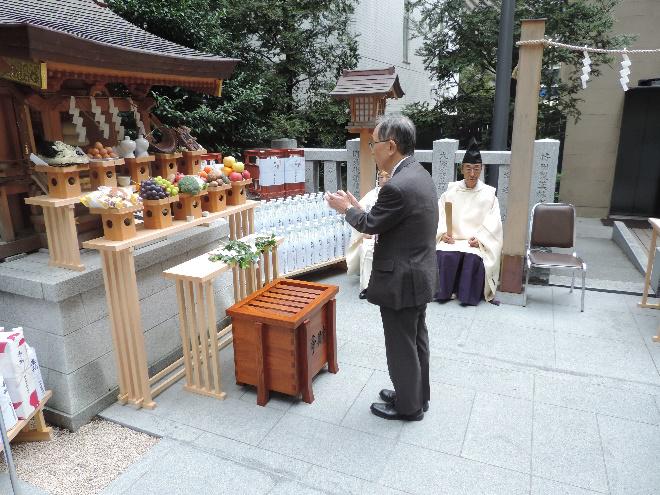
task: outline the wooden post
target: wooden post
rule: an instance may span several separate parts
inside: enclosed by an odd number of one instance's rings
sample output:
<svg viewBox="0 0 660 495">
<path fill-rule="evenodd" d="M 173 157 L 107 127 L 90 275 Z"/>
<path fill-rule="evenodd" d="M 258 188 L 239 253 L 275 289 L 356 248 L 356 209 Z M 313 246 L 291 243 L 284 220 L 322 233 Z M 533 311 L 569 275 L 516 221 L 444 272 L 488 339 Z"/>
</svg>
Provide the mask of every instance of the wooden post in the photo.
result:
<svg viewBox="0 0 660 495">
<path fill-rule="evenodd" d="M 451 202 L 446 202 L 445 204 L 445 208 L 446 224 L 447 228 L 446 235 L 450 237 L 453 235 L 453 206 Z"/>
<path fill-rule="evenodd" d="M 376 165 L 371 151 L 369 145 L 371 139 L 372 129 L 360 129 L 360 197 L 362 197 L 374 187 L 376 176 Z"/>
<path fill-rule="evenodd" d="M 523 267 L 528 221 L 528 207 L 531 190 L 531 179 L 538 110 L 538 106 L 543 50 L 543 45 L 520 46 L 518 78 L 516 92 L 512 140 L 511 163 L 507 215 L 504 228 L 504 237 L 500 291 L 518 294 L 522 293 Z M 521 41 L 536 39 L 543 39 L 545 28 L 545 19 L 523 20 L 521 28 Z"/>
</svg>

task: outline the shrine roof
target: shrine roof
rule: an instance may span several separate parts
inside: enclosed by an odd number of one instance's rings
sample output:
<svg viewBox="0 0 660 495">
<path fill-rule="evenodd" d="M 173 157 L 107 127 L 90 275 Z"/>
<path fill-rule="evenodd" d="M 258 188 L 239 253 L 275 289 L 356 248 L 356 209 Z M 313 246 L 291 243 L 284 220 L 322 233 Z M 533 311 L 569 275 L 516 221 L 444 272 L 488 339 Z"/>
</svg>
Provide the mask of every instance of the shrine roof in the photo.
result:
<svg viewBox="0 0 660 495">
<path fill-rule="evenodd" d="M 150 33 L 120 17 L 109 9 L 103 2 L 94 0 L 3 0 L 0 10 L 0 55 L 43 62 L 53 62 L 123 71 L 133 71 L 205 78 L 225 79 L 230 76 L 238 60 L 202 52 L 168 41 Z"/>
<path fill-rule="evenodd" d="M 329 94 L 339 99 L 346 99 L 352 96 L 386 96 L 392 98 L 398 98 L 403 97 L 404 93 L 400 85 L 398 77 L 395 73 L 395 69 L 393 66 L 385 69 L 357 70 L 344 70 L 338 80 L 336 86 Z"/>
</svg>

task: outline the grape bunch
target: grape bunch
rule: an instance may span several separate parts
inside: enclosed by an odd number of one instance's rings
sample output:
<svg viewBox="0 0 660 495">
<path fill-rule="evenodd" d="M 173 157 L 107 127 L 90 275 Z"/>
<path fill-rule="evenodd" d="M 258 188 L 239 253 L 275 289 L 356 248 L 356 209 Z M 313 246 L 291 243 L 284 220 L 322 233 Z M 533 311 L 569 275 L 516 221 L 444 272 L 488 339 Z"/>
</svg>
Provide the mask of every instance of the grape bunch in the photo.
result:
<svg viewBox="0 0 660 495">
<path fill-rule="evenodd" d="M 141 182 L 140 195 L 142 199 L 149 200 L 154 200 L 165 199 L 168 195 L 168 194 L 165 188 L 155 182 L 155 179 L 149 179 Z"/>
<path fill-rule="evenodd" d="M 160 176 L 158 176 L 152 179 L 156 182 L 157 186 L 158 185 L 165 189 L 166 193 L 170 196 L 174 196 L 177 195 L 179 191 L 177 186 L 173 185 L 170 181 Z"/>
</svg>

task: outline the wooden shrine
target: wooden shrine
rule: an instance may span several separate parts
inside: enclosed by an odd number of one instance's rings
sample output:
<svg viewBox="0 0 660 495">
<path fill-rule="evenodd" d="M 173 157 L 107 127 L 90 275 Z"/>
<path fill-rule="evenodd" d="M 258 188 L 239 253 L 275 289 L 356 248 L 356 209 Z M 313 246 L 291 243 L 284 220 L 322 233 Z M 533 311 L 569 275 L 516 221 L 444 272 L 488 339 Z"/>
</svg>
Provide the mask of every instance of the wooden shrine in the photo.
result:
<svg viewBox="0 0 660 495">
<path fill-rule="evenodd" d="M 338 373 L 335 315 L 337 287 L 295 280 L 278 279 L 228 309 L 226 313 L 232 317 L 234 344 L 234 357 L 237 383 L 255 385 L 257 389 L 257 404 L 263 406 L 268 402 L 270 390 L 294 396 L 301 394 L 304 402 L 313 403 L 312 379 L 327 363 L 330 373 Z"/>
<path fill-rule="evenodd" d="M 369 145 L 371 134 L 375 128 L 377 119 L 384 114 L 387 98 L 401 98 L 404 94 L 393 66 L 385 69 L 359 70 L 344 70 L 338 80 L 336 86 L 329 94 L 338 99 L 348 99 L 352 118 L 347 128 L 350 132 L 360 134 L 360 197 L 373 188 L 376 175 L 376 168 Z"/>
<path fill-rule="evenodd" d="M 88 150 L 97 141 L 105 147 L 116 146 L 127 132 L 147 135 L 161 122 L 149 112 L 155 103 L 149 95 L 152 86 L 177 86 L 220 97 L 223 80 L 230 76 L 238 60 L 223 58 L 184 47 L 152 35 L 115 14 L 104 3 L 91 0 L 60 0 L 56 9 L 38 0 L 4 0 L 0 17 L 0 259 L 47 246 L 51 252 L 51 264 L 66 267 L 79 265 L 74 252 L 82 241 L 98 235 L 101 226 L 76 199 L 84 191 L 99 185 L 114 185 L 118 175 L 130 175 L 134 184 L 146 179 L 160 163 L 154 156 L 127 158 L 123 164 L 97 161 L 69 170 L 35 167 L 29 159 L 43 141 L 59 141 Z M 61 243 L 48 228 L 65 222 L 67 235 L 75 235 L 57 256 L 52 255 L 53 245 Z M 201 152 L 196 150 L 186 154 L 186 167 L 198 169 Z M 39 194 L 45 195 L 37 202 L 26 200 Z M 49 214 L 43 210 L 45 203 L 52 210 Z M 57 199 L 65 199 L 67 204 L 60 204 Z M 95 26 L 93 36 L 88 26 Z"/>
</svg>

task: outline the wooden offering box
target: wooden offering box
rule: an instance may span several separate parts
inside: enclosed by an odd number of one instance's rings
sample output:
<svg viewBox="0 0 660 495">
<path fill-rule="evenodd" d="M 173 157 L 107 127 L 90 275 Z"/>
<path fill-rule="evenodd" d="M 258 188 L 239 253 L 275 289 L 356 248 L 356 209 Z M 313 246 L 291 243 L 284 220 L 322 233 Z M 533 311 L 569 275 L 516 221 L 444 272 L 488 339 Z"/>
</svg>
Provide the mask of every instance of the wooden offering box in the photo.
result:
<svg viewBox="0 0 660 495">
<path fill-rule="evenodd" d="M 207 195 L 202 198 L 202 207 L 203 211 L 207 211 L 214 213 L 225 210 L 227 205 L 227 193 L 231 188 L 230 184 L 226 184 L 216 187 L 207 187 Z"/>
<path fill-rule="evenodd" d="M 144 229 L 160 229 L 172 226 L 173 222 L 173 217 L 171 203 L 178 202 L 178 195 L 158 200 L 143 200 L 143 205 L 144 209 L 143 213 L 144 225 Z"/>
<path fill-rule="evenodd" d="M 90 167 L 86 164 L 74 165 L 61 167 L 40 165 L 35 165 L 35 170 L 38 172 L 46 173 L 48 181 L 49 196 L 55 198 L 74 198 L 81 195 L 80 172 L 88 170 Z"/>
<path fill-rule="evenodd" d="M 233 206 L 237 205 L 244 204 L 247 198 L 246 190 L 246 186 L 252 183 L 252 179 L 245 179 L 247 180 L 237 181 L 231 182 L 231 190 L 227 191 L 227 204 Z"/>
<path fill-rule="evenodd" d="M 135 237 L 136 233 L 136 228 L 133 213 L 142 209 L 142 205 L 138 205 L 130 207 L 118 209 L 110 208 L 106 209 L 100 208 L 90 208 L 90 213 L 101 215 L 104 232 L 104 237 L 106 240 L 121 241 Z"/>
<path fill-rule="evenodd" d="M 197 175 L 201 170 L 201 164 L 202 156 L 206 154 L 206 151 L 202 149 L 203 150 L 191 151 L 182 151 L 183 156 L 182 167 L 181 172 L 187 175 Z"/>
<path fill-rule="evenodd" d="M 296 396 L 301 393 L 304 402 L 313 403 L 312 379 L 327 363 L 329 372 L 338 373 L 335 316 L 337 287 L 295 280 L 278 279 L 228 309 L 226 313 L 232 317 L 232 329 L 234 341 L 234 357 L 237 383 L 255 385 L 257 389 L 257 404 L 263 406 L 268 402 L 270 390 Z"/>
<path fill-rule="evenodd" d="M 202 196 L 206 195 L 206 191 L 202 191 L 196 195 L 181 193 L 179 195 L 179 200 L 173 204 L 174 218 L 176 220 L 187 220 L 187 217 L 191 216 L 197 219 L 202 217 Z"/>
<path fill-rule="evenodd" d="M 124 158 L 125 165 L 123 168 L 124 175 L 129 175 L 135 184 L 139 184 L 143 181 L 149 179 L 151 176 L 151 170 L 152 164 L 155 160 L 155 156 L 150 155 L 137 158 Z"/>
<path fill-rule="evenodd" d="M 176 174 L 177 170 L 177 162 L 182 157 L 181 153 L 166 154 L 158 153 L 155 156 L 155 162 L 152 166 L 152 173 L 154 177 L 160 176 L 163 178 L 167 178 L 171 174 Z"/>
<path fill-rule="evenodd" d="M 89 165 L 90 171 L 90 181 L 92 190 L 96 190 L 100 186 L 117 187 L 116 167 L 124 164 L 124 159 L 113 159 L 111 160 L 106 160 L 90 161 Z"/>
</svg>

